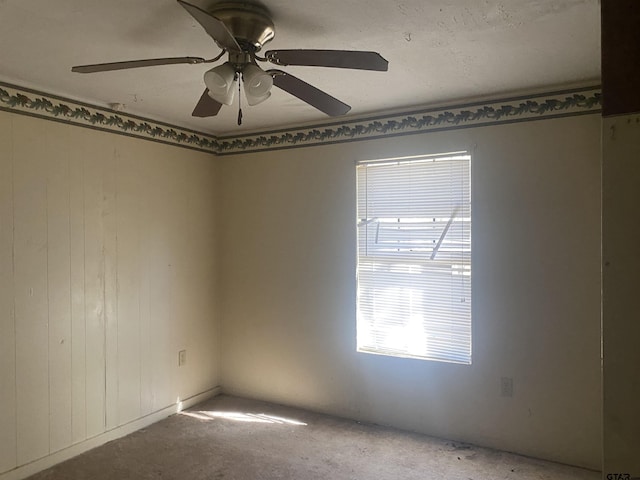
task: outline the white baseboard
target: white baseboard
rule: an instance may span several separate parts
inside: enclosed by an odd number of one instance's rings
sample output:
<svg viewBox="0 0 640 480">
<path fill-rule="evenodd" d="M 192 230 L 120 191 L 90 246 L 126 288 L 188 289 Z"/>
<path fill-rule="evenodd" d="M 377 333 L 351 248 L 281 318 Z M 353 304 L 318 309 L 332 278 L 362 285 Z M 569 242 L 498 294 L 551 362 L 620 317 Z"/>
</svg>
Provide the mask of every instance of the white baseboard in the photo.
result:
<svg viewBox="0 0 640 480">
<path fill-rule="evenodd" d="M 179 404 L 175 404 L 105 432 L 99 435 L 78 443 L 39 459 L 6 472 L 0 475 L 0 480 L 21 480 L 25 478 L 108 442 L 127 435 L 148 426 L 183 410 L 222 393 L 219 386 L 183 400 Z"/>
</svg>

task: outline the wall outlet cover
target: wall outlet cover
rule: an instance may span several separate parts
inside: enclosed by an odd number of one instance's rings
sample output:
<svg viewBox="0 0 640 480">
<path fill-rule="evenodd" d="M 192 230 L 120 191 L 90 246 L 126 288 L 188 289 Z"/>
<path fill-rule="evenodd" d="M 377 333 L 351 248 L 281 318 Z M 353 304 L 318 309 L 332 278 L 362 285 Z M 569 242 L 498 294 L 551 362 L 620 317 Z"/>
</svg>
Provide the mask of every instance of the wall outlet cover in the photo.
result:
<svg viewBox="0 0 640 480">
<path fill-rule="evenodd" d="M 513 379 L 510 377 L 501 377 L 501 396 L 504 397 L 512 397 L 513 395 Z"/>
</svg>

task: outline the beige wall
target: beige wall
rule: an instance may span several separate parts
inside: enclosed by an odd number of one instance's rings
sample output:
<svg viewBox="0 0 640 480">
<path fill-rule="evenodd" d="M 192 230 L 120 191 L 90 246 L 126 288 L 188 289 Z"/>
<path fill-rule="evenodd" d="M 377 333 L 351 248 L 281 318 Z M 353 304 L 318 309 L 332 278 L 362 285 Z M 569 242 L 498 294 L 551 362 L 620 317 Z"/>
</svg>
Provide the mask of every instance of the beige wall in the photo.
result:
<svg viewBox="0 0 640 480">
<path fill-rule="evenodd" d="M 318 410 L 597 469 L 601 467 L 600 297 L 600 116 L 591 115 L 367 141 L 220 158 L 223 185 L 221 228 L 222 381 L 225 391 Z M 473 365 L 467 366 L 355 353 L 355 160 L 470 149 L 473 155 Z M 500 397 L 500 377 L 513 377 L 514 397 Z"/>
<path fill-rule="evenodd" d="M 603 122 L 603 365 L 604 404 L 603 445 L 604 449 L 603 478 L 608 474 L 627 474 L 633 478 L 640 478 L 640 411 L 638 407 L 640 399 L 640 350 L 637 345 L 640 338 L 640 325 L 637 302 L 638 288 L 638 275 L 640 271 L 640 224 L 637 211 L 640 198 L 640 114 L 607 117 Z"/>
<path fill-rule="evenodd" d="M 600 117 L 593 115 L 220 158 L 156 143 L 0 112 L 0 409 L 0 473 L 66 448 L 222 383 L 227 391 L 599 469 L 601 432 L 600 339 Z M 473 152 L 473 271 L 474 359 L 471 367 L 355 353 L 355 160 L 462 149 Z M 514 398 L 500 397 L 500 380 L 504 375 L 514 379 Z M 177 352 L 187 348 L 187 366 L 177 368 Z M 215 312 L 219 306 L 223 315 L 220 335 Z"/>
<path fill-rule="evenodd" d="M 215 317 L 215 211 L 217 178 L 214 159 L 207 154 L 0 111 L 0 473 L 82 442 L 218 385 L 218 335 Z M 177 368 L 177 354 L 180 349 L 187 349 L 187 365 Z"/>
</svg>

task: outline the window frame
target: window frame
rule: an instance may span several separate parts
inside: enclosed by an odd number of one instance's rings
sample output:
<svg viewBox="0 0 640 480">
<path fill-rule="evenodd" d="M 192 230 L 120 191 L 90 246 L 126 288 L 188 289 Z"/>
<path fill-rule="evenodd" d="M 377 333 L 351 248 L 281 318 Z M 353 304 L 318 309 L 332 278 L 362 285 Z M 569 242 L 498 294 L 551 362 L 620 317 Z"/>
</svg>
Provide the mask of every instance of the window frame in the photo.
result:
<svg viewBox="0 0 640 480">
<path fill-rule="evenodd" d="M 356 323 L 357 351 L 363 353 L 469 365 L 472 364 L 472 240 L 472 160 L 471 149 L 458 151 L 361 161 L 356 162 L 357 255 L 356 266 L 357 297 L 356 302 Z M 437 241 L 432 238 L 429 244 L 416 242 L 415 238 L 406 243 L 407 247 L 397 247 L 397 253 L 378 248 L 383 254 L 370 254 L 367 246 L 367 253 L 363 256 L 363 230 L 370 230 L 370 223 L 378 223 L 378 232 L 383 221 L 389 223 L 394 217 L 382 219 L 369 215 L 362 215 L 362 170 L 371 167 L 390 167 L 389 172 L 394 166 L 407 165 L 411 166 L 422 164 L 425 177 L 431 174 L 428 165 L 439 161 L 444 162 L 449 161 L 456 165 L 459 160 L 462 174 L 450 173 L 449 182 L 454 183 L 459 181 L 463 184 L 461 196 L 457 197 L 452 193 L 449 199 L 451 203 L 462 202 L 462 218 L 455 220 L 457 207 L 453 207 Z M 379 303 L 386 306 L 377 309 L 402 310 L 396 307 L 397 298 L 409 291 L 411 296 L 416 292 L 421 294 L 422 307 L 415 308 L 409 316 L 414 325 L 409 327 L 410 320 L 406 317 L 402 325 L 396 320 L 383 320 L 378 331 L 393 327 L 399 332 L 404 328 L 405 343 L 413 343 L 415 347 L 393 348 L 379 346 L 391 337 L 390 333 L 377 334 L 371 325 L 375 323 L 376 307 L 367 307 L 369 319 L 363 319 L 366 315 L 362 312 L 363 280 L 364 274 L 363 263 L 368 263 L 366 268 L 377 269 L 369 264 L 377 265 L 385 262 L 389 263 L 388 270 L 397 269 L 394 273 L 399 280 L 399 286 L 394 283 L 380 283 L 391 293 Z M 444 275 L 453 286 L 457 281 L 463 290 L 461 294 L 458 290 L 459 286 L 451 287 L 450 295 L 440 293 L 443 297 L 438 296 L 435 291 L 448 289 L 444 287 L 417 288 L 411 281 L 411 276 L 416 277 L 416 271 L 422 277 Z M 464 239 L 457 252 L 454 247 L 449 252 L 453 257 L 443 263 L 436 258 L 441 248 L 448 243 L 447 237 L 452 227 L 462 232 L 459 237 Z M 435 307 L 428 314 L 426 306 L 444 298 L 451 298 L 450 312 L 457 311 L 456 315 L 463 313 L 462 322 L 450 319 L 447 314 L 434 313 Z M 413 227 L 409 222 L 414 221 L 419 222 L 424 219 L 402 216 L 397 218 L 398 224 L 397 230 L 425 230 L 424 226 Z M 427 204 L 433 204 L 447 197 L 435 196 L 418 202 L 420 208 Z M 449 332 L 437 340 L 434 332 L 449 325 Z M 461 303 L 468 303 L 460 308 L 453 305 L 453 299 L 459 294 Z M 380 288 L 368 284 L 366 288 L 378 290 L 376 294 L 381 297 Z M 425 300 L 431 290 L 437 300 Z M 418 333 L 416 340 L 406 333 L 411 331 Z M 409 270 L 402 274 L 398 273 L 403 269 L 414 268 L 411 274 Z M 369 198 L 364 199 L 368 213 Z M 439 316 L 450 320 L 432 320 Z M 444 345 L 442 352 L 440 346 L 429 347 L 440 343 Z M 367 185 L 365 196 L 368 196 L 370 185 Z M 373 272 L 370 276 L 385 275 Z M 460 261 L 454 258 L 456 254 L 460 255 Z M 399 244 L 405 245 L 401 240 L 395 240 Z M 362 340 L 368 333 L 370 338 Z M 448 351 L 448 345 L 455 347 Z M 450 340 L 443 340 L 447 335 Z M 410 278 L 406 283 L 404 277 Z M 439 267 L 440 273 L 435 273 Z M 428 246 L 432 246 L 430 253 Z M 430 257 L 425 259 L 422 255 Z"/>
</svg>

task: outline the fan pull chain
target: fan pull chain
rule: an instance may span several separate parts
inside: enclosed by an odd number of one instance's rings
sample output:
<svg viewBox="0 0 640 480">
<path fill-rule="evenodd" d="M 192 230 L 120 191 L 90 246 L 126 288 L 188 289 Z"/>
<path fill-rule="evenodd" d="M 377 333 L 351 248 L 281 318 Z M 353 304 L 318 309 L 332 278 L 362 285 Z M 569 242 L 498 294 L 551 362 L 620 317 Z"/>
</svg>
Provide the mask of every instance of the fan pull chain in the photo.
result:
<svg viewBox="0 0 640 480">
<path fill-rule="evenodd" d="M 238 126 L 242 125 L 242 117 L 241 98 L 241 81 L 239 77 L 238 86 L 239 92 L 238 99 L 239 109 L 237 122 Z"/>
</svg>

